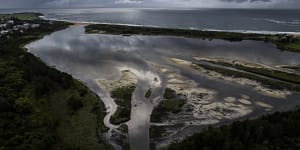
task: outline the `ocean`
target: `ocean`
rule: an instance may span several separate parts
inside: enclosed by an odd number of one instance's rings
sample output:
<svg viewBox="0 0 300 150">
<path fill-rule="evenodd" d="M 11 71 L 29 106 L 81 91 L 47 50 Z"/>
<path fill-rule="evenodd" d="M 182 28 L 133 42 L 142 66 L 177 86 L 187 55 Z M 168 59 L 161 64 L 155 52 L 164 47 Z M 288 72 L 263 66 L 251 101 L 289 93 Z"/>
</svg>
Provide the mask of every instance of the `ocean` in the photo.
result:
<svg viewBox="0 0 300 150">
<path fill-rule="evenodd" d="M 4 9 L 0 9 L 0 13 L 25 12 L 40 12 L 44 14 L 46 18 L 51 19 L 84 22 L 101 23 L 124 24 L 134 25 L 149 26 L 175 28 L 183 28 L 209 30 L 220 30 L 240 32 L 263 32 L 272 33 L 283 32 L 300 33 L 300 10 L 285 10 L 263 9 L 169 9 L 123 8 L 84 8 L 80 9 Z"/>
</svg>

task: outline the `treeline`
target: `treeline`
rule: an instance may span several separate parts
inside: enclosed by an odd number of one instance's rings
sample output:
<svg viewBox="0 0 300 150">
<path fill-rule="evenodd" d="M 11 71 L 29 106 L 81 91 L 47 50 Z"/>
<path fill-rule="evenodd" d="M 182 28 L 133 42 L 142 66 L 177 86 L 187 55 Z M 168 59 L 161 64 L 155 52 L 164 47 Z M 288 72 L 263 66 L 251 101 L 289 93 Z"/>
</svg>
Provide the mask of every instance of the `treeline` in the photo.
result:
<svg viewBox="0 0 300 150">
<path fill-rule="evenodd" d="M 69 75 L 48 67 L 40 60 L 33 55 L 25 51 L 22 47 L 29 42 L 40 38 L 44 35 L 68 27 L 69 23 L 59 22 L 50 22 L 41 20 L 35 20 L 34 22 L 39 23 L 41 26 L 28 32 L 11 35 L 11 38 L 5 38 L 0 40 L 0 150 L 11 150 L 15 149 L 22 150 L 73 149 L 112 149 L 103 142 L 101 136 L 102 131 L 106 130 L 102 122 L 105 115 L 105 109 L 99 98 L 86 87 L 82 84 L 75 80 Z"/>
<path fill-rule="evenodd" d="M 22 13 L 6 14 L 0 14 L 0 20 L 1 18 L 6 19 L 11 19 L 16 20 L 14 19 L 23 20 L 27 20 L 25 21 L 32 20 L 42 20 L 38 17 L 40 16 L 43 16 L 43 14 L 39 13 L 32 12 L 28 12 L 26 13 Z"/>
<path fill-rule="evenodd" d="M 284 112 L 278 112 L 274 114 L 262 117 L 258 119 L 252 120 L 248 120 L 240 122 L 235 122 L 231 125 L 223 126 L 218 128 L 214 128 L 210 127 L 202 132 L 203 133 L 193 135 L 178 143 L 174 143 L 167 148 L 164 149 L 169 150 L 295 150 L 300 149 L 300 109 L 296 111 Z"/>
</svg>

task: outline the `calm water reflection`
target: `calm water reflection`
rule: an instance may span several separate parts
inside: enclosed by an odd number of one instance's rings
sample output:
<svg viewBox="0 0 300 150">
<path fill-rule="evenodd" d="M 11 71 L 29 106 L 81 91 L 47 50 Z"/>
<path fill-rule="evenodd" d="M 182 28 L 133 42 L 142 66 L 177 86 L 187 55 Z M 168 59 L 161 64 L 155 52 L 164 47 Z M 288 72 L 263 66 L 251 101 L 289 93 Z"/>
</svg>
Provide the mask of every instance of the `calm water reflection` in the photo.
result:
<svg viewBox="0 0 300 150">
<path fill-rule="evenodd" d="M 172 67 L 176 66 L 166 59 L 174 57 L 189 60 L 194 56 L 207 57 L 218 57 L 243 60 L 243 61 L 267 64 L 271 65 L 284 64 L 300 64 L 300 54 L 296 53 L 279 51 L 273 44 L 255 41 L 230 42 L 219 40 L 208 41 L 208 40 L 193 39 L 176 37 L 131 36 L 127 37 L 116 35 L 107 35 L 85 34 L 83 25 L 69 28 L 65 30 L 54 33 L 38 41 L 32 43 L 28 45 L 29 50 L 40 58 L 50 66 L 54 66 L 60 70 L 71 74 L 86 83 L 90 88 L 97 89 L 93 83 L 94 79 L 115 79 L 120 76 L 120 72 L 119 68 L 124 67 L 131 68 L 143 72 L 151 72 L 155 74 L 160 74 L 154 70 L 151 64 L 158 64 Z M 220 99 L 227 96 L 234 96 L 243 93 L 262 100 L 276 106 L 277 109 L 285 109 L 293 106 L 299 104 L 299 95 L 295 94 L 288 97 L 288 101 L 280 100 L 260 95 L 246 87 L 241 87 L 217 81 L 211 81 L 204 77 L 199 76 L 189 69 L 177 67 L 184 76 L 198 82 L 201 86 L 218 91 Z M 132 150 L 141 148 L 148 149 L 149 137 L 148 139 L 149 118 L 144 117 L 142 122 L 136 119 L 129 123 L 131 146 Z M 149 114 L 152 110 L 152 105 L 145 102 L 135 109 L 136 113 L 144 113 Z M 143 91 L 148 90 L 143 86 L 149 83 L 140 82 L 136 91 L 135 101 L 144 100 L 142 95 L 137 91 Z M 104 95 L 100 88 L 98 92 L 100 96 Z M 257 109 L 256 115 L 261 112 Z"/>
</svg>

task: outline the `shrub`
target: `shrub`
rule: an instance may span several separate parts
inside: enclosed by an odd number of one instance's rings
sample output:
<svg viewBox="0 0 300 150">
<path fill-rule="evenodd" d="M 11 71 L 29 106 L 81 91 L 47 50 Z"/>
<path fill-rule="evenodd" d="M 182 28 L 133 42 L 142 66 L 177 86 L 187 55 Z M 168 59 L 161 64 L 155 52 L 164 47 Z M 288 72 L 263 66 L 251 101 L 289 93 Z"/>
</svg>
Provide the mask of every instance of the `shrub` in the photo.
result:
<svg viewBox="0 0 300 150">
<path fill-rule="evenodd" d="M 81 99 L 77 98 L 79 97 L 72 96 L 68 99 L 67 103 L 68 107 L 74 112 L 79 110 L 79 109 L 83 107 L 83 103 L 82 103 Z"/>
</svg>

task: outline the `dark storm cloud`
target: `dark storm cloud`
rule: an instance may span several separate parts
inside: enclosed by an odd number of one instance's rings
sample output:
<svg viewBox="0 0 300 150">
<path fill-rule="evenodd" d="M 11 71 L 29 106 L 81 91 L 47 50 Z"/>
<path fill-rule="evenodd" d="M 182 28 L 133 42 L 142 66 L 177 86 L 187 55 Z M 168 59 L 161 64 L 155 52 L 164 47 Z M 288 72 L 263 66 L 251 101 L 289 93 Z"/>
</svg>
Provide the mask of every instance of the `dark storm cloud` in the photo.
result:
<svg viewBox="0 0 300 150">
<path fill-rule="evenodd" d="M 30 8 L 51 7 L 49 8 L 56 7 L 214 7 L 218 8 L 223 7 L 231 8 L 229 7 L 240 8 L 300 8 L 300 0 L 0 0 L 0 8 L 14 8 L 21 7 Z"/>
<path fill-rule="evenodd" d="M 221 0 L 219 1 L 226 2 L 235 2 L 239 3 L 244 2 L 271 2 L 271 0 Z"/>
<path fill-rule="evenodd" d="M 94 2 L 98 3 L 100 2 L 107 5 L 109 0 L 100 0 L 100 1 L 96 2 L 95 0 L 81 0 L 83 1 L 75 0 L 0 0 L 0 4 L 2 7 L 5 6 L 25 7 L 33 7 L 31 8 L 40 7 L 52 7 L 67 6 L 73 4 L 81 4 L 79 5 L 88 4 L 95 4 Z"/>
</svg>

